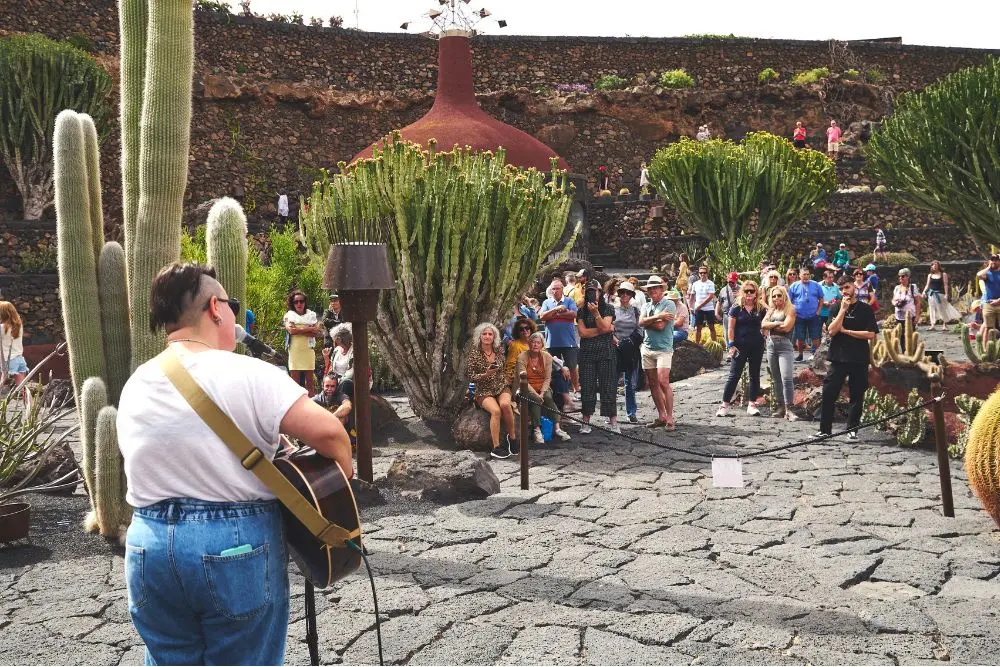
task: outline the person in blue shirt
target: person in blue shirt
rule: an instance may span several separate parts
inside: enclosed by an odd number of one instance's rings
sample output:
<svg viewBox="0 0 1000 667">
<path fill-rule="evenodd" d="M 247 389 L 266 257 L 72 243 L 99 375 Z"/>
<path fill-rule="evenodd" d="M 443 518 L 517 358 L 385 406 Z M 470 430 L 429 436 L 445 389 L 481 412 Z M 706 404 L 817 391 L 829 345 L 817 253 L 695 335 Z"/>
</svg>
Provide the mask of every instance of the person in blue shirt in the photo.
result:
<svg viewBox="0 0 1000 667">
<path fill-rule="evenodd" d="M 675 429 L 673 410 L 673 393 L 669 377 L 674 348 L 673 327 L 676 311 L 673 299 L 665 295 L 666 283 L 658 276 L 653 275 L 648 278 L 646 288 L 649 300 L 640 311 L 639 324 L 645 331 L 645 336 L 640 349 L 641 362 L 658 415 L 657 419 L 646 425 L 651 428 L 664 427 L 671 431 Z M 669 296 L 679 300 L 681 296 L 675 289 Z"/>
<path fill-rule="evenodd" d="M 814 355 L 819 346 L 822 329 L 822 321 L 820 317 L 824 294 L 819 284 L 811 279 L 811 271 L 807 268 L 801 268 L 799 275 L 800 279 L 788 287 L 788 294 L 796 312 L 795 335 L 795 342 L 797 354 L 794 361 L 803 361 L 803 354 L 804 344 L 807 339 L 811 341 L 811 350 Z"/>
<path fill-rule="evenodd" d="M 252 335 L 255 335 L 255 314 L 248 307 L 245 314 L 246 322 L 246 332 Z"/>
<path fill-rule="evenodd" d="M 1000 328 L 1000 255 L 992 254 L 986 267 L 977 273 L 977 279 L 983 282 L 983 304 L 982 308 L 983 322 L 982 332 L 984 342 L 989 340 L 989 331 Z"/>
<path fill-rule="evenodd" d="M 824 271 L 824 278 L 820 285 L 823 292 L 823 297 L 820 315 L 823 326 L 826 326 L 829 320 L 830 307 L 838 302 L 842 298 L 841 290 L 834 280 L 835 274 L 831 268 Z"/>
<path fill-rule="evenodd" d="M 827 259 L 827 254 L 823 246 L 823 244 L 818 242 L 814 250 L 810 254 L 809 259 L 811 266 L 816 267 L 821 262 L 826 263 Z"/>
<path fill-rule="evenodd" d="M 552 281 L 552 297 L 545 300 L 541 306 L 539 317 L 545 324 L 546 346 L 552 356 L 561 358 L 569 369 L 574 388 L 579 388 L 578 355 L 579 346 L 577 339 L 576 317 L 578 309 L 575 301 L 564 294 L 562 282 Z"/>
</svg>

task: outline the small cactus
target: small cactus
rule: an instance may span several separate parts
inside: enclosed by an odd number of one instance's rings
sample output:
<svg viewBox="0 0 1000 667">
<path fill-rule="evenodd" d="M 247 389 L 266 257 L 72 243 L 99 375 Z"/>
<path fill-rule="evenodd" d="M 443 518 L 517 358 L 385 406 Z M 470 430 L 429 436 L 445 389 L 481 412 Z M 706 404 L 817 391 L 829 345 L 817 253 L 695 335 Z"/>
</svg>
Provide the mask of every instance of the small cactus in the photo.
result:
<svg viewBox="0 0 1000 667">
<path fill-rule="evenodd" d="M 964 428 L 958 433 L 956 442 L 949 446 L 948 450 L 951 457 L 956 458 L 964 458 L 968 442 L 970 425 L 977 415 L 984 403 L 984 400 L 967 394 L 962 394 L 955 397 L 955 404 L 959 413 L 959 419 Z"/>
<path fill-rule="evenodd" d="M 989 339 L 984 343 L 981 336 L 977 335 L 973 340 L 970 336 L 970 328 L 968 324 L 963 324 L 961 333 L 963 341 L 963 345 L 966 355 L 974 364 L 978 365 L 984 363 L 995 363 L 1000 362 L 1000 341 L 997 340 L 997 335 L 995 330 L 990 330 L 987 335 Z"/>
<path fill-rule="evenodd" d="M 123 468 L 123 463 L 118 444 L 116 425 L 117 411 L 114 406 L 105 406 L 98 414 L 95 434 L 98 447 L 96 454 L 94 508 L 100 534 L 105 537 L 118 539 L 123 538 L 131 518 L 131 509 L 125 501 L 126 483 Z"/>
<path fill-rule="evenodd" d="M 90 377 L 84 383 L 81 391 L 80 410 L 81 428 L 80 432 L 83 455 L 81 466 L 85 485 L 88 493 L 93 500 L 95 490 L 95 478 L 94 474 L 96 453 L 96 426 L 98 414 L 108 404 L 107 393 L 104 381 L 98 377 Z"/>
<path fill-rule="evenodd" d="M 99 256 L 97 276 L 101 308 L 101 322 L 105 355 L 106 373 L 108 396 L 111 405 L 118 405 L 122 389 L 131 372 L 130 363 L 130 330 L 126 276 L 125 252 L 121 245 L 113 241 L 108 241 L 102 248 Z"/>
<path fill-rule="evenodd" d="M 980 409 L 969 429 L 968 443 L 965 454 L 965 462 L 970 486 L 988 513 L 1000 527 L 1000 389 L 989 397 Z"/>
<path fill-rule="evenodd" d="M 908 413 L 900 418 L 901 422 L 896 433 L 897 442 L 903 446 L 917 446 L 925 439 L 928 421 L 925 408 Z M 913 388 L 907 398 L 905 409 L 914 408 L 923 402 L 917 390 Z"/>
</svg>

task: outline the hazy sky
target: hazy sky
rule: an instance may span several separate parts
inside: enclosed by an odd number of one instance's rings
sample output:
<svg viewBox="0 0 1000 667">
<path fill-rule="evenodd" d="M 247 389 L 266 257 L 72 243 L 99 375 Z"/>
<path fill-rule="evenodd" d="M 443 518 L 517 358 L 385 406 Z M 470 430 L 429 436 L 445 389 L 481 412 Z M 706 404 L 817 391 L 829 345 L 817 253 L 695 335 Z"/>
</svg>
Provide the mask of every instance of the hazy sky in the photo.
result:
<svg viewBox="0 0 1000 667">
<path fill-rule="evenodd" d="M 829 3 L 782 0 L 718 0 L 712 1 L 672 0 L 576 0 L 471 0 L 470 9 L 486 7 L 494 14 L 479 25 L 482 32 L 493 34 L 632 36 L 665 37 L 699 33 L 734 34 L 744 36 L 801 39 L 855 39 L 902 36 L 904 43 L 1000 49 L 1000 3 L 995 0 L 950 0 L 946 2 L 923 0 L 868 0 L 856 3 Z M 412 21 L 410 32 L 420 32 L 430 25 L 421 15 L 438 4 L 436 0 L 251 0 L 251 9 L 259 14 L 301 12 L 305 17 L 341 15 L 347 26 L 373 31 L 398 31 L 402 21 Z M 508 27 L 500 31 L 494 19 L 507 19 Z M 238 0 L 230 0 L 232 6 L 239 7 Z"/>
</svg>

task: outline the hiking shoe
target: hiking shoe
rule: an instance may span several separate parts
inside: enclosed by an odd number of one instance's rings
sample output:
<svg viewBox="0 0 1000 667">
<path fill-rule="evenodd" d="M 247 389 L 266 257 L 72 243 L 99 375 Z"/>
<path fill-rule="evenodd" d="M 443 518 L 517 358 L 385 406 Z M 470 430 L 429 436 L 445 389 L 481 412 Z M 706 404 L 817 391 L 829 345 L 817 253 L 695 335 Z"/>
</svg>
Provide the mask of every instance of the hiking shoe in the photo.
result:
<svg viewBox="0 0 1000 667">
<path fill-rule="evenodd" d="M 511 455 L 518 455 L 520 452 L 518 441 L 516 439 L 512 439 L 509 435 L 505 436 L 508 450 Z"/>
<path fill-rule="evenodd" d="M 855 441 L 859 440 L 859 434 L 857 430 L 853 431 L 850 431 L 847 436 L 848 440 Z"/>
<path fill-rule="evenodd" d="M 759 416 L 760 412 L 756 404 L 752 402 L 748 404 L 747 411 L 748 416 Z"/>
<path fill-rule="evenodd" d="M 801 362 L 804 360 L 803 355 L 804 354 L 800 352 L 795 356 L 794 360 L 797 362 Z"/>
<path fill-rule="evenodd" d="M 794 422 L 799 420 L 799 418 L 792 410 L 787 410 L 785 416 L 786 421 Z"/>
<path fill-rule="evenodd" d="M 511 453 L 508 445 L 505 443 L 499 446 L 492 449 L 490 454 L 492 458 L 501 459 L 505 459 L 510 457 Z"/>
<path fill-rule="evenodd" d="M 629 422 L 634 424 L 640 422 L 635 414 L 629 414 L 628 417 Z"/>
<path fill-rule="evenodd" d="M 784 418 L 787 409 L 783 406 L 778 406 L 771 412 L 771 417 L 776 418 Z"/>
<path fill-rule="evenodd" d="M 534 430 L 534 442 L 538 444 L 544 444 L 545 440 L 540 428 L 536 427 Z"/>
<path fill-rule="evenodd" d="M 830 434 L 825 433 L 821 431 L 818 431 L 814 433 L 812 437 L 815 438 L 821 438 L 829 436 Z"/>
<path fill-rule="evenodd" d="M 717 417 L 725 417 L 729 416 L 730 410 L 729 406 L 721 405 L 717 411 L 716 414 Z"/>
<path fill-rule="evenodd" d="M 554 435 L 562 441 L 568 441 L 572 438 L 570 435 L 559 427 L 554 428 Z"/>
<path fill-rule="evenodd" d="M 590 434 L 592 431 L 592 426 L 588 423 L 580 425 L 580 434 Z"/>
</svg>

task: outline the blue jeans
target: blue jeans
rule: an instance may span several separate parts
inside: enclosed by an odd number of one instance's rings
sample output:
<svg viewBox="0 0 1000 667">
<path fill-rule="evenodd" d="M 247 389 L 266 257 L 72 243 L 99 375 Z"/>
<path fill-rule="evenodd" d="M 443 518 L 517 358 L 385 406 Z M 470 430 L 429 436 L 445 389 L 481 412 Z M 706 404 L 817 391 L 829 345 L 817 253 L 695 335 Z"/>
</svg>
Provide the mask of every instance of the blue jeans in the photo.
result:
<svg viewBox="0 0 1000 667">
<path fill-rule="evenodd" d="M 218 503 L 188 499 L 170 499 L 134 511 L 126 542 L 125 569 L 130 614 L 134 625 L 146 645 L 146 664 L 181 664 L 276 665 L 283 664 L 289 615 L 289 591 L 286 548 L 283 520 L 278 501 Z M 221 556 L 221 551 L 249 544 L 252 550 L 236 555 Z"/>
<path fill-rule="evenodd" d="M 623 372 L 624 376 L 625 396 L 626 414 L 630 416 L 636 415 L 637 409 L 637 405 L 635 392 L 638 379 L 638 367 Z"/>
</svg>

